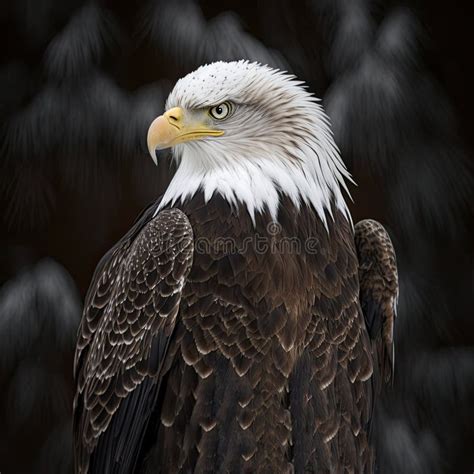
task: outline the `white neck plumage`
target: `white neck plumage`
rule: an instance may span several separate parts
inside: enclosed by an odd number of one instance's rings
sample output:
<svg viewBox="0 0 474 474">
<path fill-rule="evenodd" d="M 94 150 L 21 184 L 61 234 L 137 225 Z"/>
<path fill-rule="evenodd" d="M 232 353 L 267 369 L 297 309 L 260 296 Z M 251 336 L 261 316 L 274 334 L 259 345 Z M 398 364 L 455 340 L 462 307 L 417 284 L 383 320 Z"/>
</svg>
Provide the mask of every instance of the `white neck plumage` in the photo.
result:
<svg viewBox="0 0 474 474">
<path fill-rule="evenodd" d="M 244 205 L 253 221 L 257 213 L 268 211 L 273 220 L 277 222 L 280 194 L 287 195 L 298 209 L 304 203 L 312 206 L 326 226 L 326 209 L 330 214 L 333 203 L 350 219 L 349 213 L 341 191 L 341 186 L 347 190 L 344 178 L 350 179 L 333 142 L 323 149 L 322 144 L 316 143 L 304 144 L 303 148 L 293 148 L 286 157 L 275 152 L 257 153 L 253 150 L 250 157 L 243 149 L 225 150 L 221 150 L 216 141 L 210 142 L 201 141 L 178 146 L 172 151 L 179 162 L 178 168 L 162 199 L 159 209 L 169 205 L 181 204 L 195 195 L 199 191 L 203 191 L 206 203 L 210 200 L 214 194 L 219 194 L 233 206 Z"/>
</svg>

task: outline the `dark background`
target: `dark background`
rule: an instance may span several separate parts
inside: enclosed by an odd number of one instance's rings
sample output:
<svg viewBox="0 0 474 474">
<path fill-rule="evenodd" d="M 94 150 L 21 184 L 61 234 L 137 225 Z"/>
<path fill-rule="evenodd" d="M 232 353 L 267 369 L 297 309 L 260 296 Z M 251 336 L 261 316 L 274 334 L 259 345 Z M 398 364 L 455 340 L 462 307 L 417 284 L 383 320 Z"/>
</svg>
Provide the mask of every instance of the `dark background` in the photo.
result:
<svg viewBox="0 0 474 474">
<path fill-rule="evenodd" d="M 161 113 L 166 96 L 177 79 L 207 61 L 247 58 L 289 70 L 307 82 L 311 90 L 323 100 L 344 158 L 359 187 L 352 187 L 354 219 L 376 217 L 388 227 L 397 251 L 400 276 L 400 304 L 396 331 L 397 343 L 395 384 L 379 405 L 376 438 L 381 474 L 472 473 L 474 469 L 474 398 L 473 237 L 474 75 L 472 61 L 474 7 L 471 2 L 354 0 L 164 1 L 3 0 L 0 6 L 0 42 L 2 49 L 0 76 L 0 467 L 1 473 L 71 473 L 71 443 L 72 357 L 83 298 L 98 259 L 130 226 L 138 213 L 164 190 L 174 169 L 165 153 L 155 168 L 146 151 L 145 136 L 150 121 Z"/>
</svg>

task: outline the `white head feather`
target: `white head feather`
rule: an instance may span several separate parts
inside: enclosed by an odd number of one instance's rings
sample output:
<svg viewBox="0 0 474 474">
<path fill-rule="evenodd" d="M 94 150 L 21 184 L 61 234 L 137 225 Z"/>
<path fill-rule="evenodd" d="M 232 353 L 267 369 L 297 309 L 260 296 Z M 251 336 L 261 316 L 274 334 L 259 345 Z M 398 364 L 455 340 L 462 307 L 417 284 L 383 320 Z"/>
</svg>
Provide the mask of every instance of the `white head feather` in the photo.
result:
<svg viewBox="0 0 474 474">
<path fill-rule="evenodd" d="M 347 190 L 345 179 L 352 180 L 341 159 L 330 128 L 329 121 L 318 99 L 306 91 L 301 81 L 296 80 L 294 76 L 258 64 L 245 61 L 230 62 L 218 62 L 203 66 L 179 80 L 167 100 L 166 109 L 178 106 L 187 110 L 207 108 L 229 100 L 235 107 L 233 114 L 218 126 L 226 133 L 219 137 L 209 137 L 176 145 L 172 151 L 179 164 L 177 171 L 164 195 L 160 208 L 170 203 L 182 202 L 191 197 L 199 190 L 203 190 L 206 202 L 217 192 L 233 205 L 240 203 L 245 205 L 252 219 L 259 213 L 267 209 L 273 220 L 277 220 L 280 194 L 286 194 L 299 209 L 302 201 L 312 205 L 326 225 L 325 209 L 330 212 L 332 201 L 350 218 L 341 190 Z"/>
</svg>

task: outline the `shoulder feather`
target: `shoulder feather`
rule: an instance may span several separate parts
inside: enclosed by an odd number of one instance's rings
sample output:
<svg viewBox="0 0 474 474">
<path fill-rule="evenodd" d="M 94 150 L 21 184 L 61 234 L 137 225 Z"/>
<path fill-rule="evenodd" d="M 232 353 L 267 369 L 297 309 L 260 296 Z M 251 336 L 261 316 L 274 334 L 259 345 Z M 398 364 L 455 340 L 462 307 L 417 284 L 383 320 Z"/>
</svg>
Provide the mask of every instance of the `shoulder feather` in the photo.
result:
<svg viewBox="0 0 474 474">
<path fill-rule="evenodd" d="M 193 233 L 188 218 L 179 209 L 161 211 L 157 217 L 150 219 L 148 211 L 99 266 L 88 294 L 76 352 L 76 394 L 74 410 L 74 428 L 76 455 L 76 469 L 78 473 L 98 472 L 102 474 L 131 472 L 138 458 L 161 378 L 160 370 L 174 330 L 183 287 L 192 265 L 193 249 Z M 128 427 L 124 434 L 123 425 Z"/>
<path fill-rule="evenodd" d="M 357 223 L 355 227 L 355 241 L 359 262 L 360 301 L 366 322 L 369 334 L 375 346 L 382 380 L 387 382 L 393 378 L 394 356 L 393 332 L 398 298 L 398 276 L 395 251 L 388 233 L 381 224 L 373 220 L 364 220 Z"/>
</svg>

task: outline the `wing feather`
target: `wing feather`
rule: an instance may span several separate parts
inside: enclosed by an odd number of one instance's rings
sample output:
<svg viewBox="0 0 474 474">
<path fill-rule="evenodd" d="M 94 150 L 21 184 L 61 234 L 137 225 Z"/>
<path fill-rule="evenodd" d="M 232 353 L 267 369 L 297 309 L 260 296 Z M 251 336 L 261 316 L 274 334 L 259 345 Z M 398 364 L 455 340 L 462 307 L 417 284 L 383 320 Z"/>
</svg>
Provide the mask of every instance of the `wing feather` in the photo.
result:
<svg viewBox="0 0 474 474">
<path fill-rule="evenodd" d="M 398 296 L 398 277 L 395 252 L 389 235 L 381 224 L 373 220 L 364 220 L 357 223 L 355 227 L 355 241 L 359 262 L 360 301 L 370 337 L 374 346 L 379 366 L 381 379 L 386 383 L 393 378 L 394 356 L 393 334 Z"/>
<path fill-rule="evenodd" d="M 181 292 L 192 265 L 193 237 L 191 226 L 186 216 L 177 209 L 163 210 L 155 219 L 149 210 L 127 235 L 100 263 L 88 294 L 77 346 L 75 369 L 77 384 L 74 423 L 77 473 L 115 474 L 132 472 L 139 458 L 148 426 L 156 401 L 162 375 L 160 371 L 173 333 L 181 299 Z"/>
</svg>

